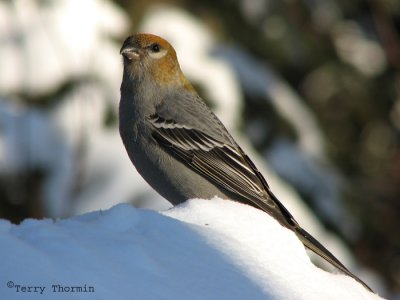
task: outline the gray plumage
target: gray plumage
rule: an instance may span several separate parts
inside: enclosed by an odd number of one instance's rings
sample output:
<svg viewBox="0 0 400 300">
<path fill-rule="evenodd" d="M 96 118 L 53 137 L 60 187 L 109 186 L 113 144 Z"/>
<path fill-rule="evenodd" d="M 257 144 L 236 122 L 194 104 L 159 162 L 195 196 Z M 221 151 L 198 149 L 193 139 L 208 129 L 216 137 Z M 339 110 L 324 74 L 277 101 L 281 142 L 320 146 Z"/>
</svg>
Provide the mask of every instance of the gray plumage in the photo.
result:
<svg viewBox="0 0 400 300">
<path fill-rule="evenodd" d="M 139 34 L 129 37 L 123 44 L 121 52 L 124 58 L 124 68 L 119 111 L 120 133 L 129 156 L 138 171 L 153 188 L 174 205 L 181 203 L 192 198 L 210 199 L 215 196 L 225 199 L 229 199 L 253 206 L 264 211 L 273 217 L 282 225 L 293 231 L 306 247 L 322 257 L 347 275 L 351 276 L 370 290 L 368 286 L 352 273 L 322 245 L 302 228 L 271 191 L 266 181 L 249 158 L 234 140 L 219 120 L 206 105 L 183 75 L 177 61 L 175 51 L 169 43 L 159 37 L 147 34 Z"/>
</svg>

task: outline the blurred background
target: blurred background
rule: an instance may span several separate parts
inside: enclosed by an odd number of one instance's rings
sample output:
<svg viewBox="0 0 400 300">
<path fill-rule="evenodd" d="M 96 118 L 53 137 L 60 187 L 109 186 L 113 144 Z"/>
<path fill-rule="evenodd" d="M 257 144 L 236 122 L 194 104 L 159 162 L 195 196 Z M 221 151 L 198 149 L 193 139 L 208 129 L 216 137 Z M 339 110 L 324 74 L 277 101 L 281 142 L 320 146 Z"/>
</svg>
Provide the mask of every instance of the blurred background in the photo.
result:
<svg viewBox="0 0 400 300">
<path fill-rule="evenodd" d="M 390 299 L 400 299 L 400 2 L 396 0 L 224 0 L 218 1 L 70 0 L 0 1 L 0 217 L 18 223 L 27 218 L 66 217 L 106 208 L 121 202 L 129 202 L 138 207 L 162 210 L 171 206 L 147 186 L 130 162 L 119 137 L 117 116 L 122 67 L 119 49 L 124 39 L 133 32 L 155 33 L 168 39 L 176 49 L 183 71 L 262 171 L 274 192 L 305 228 L 316 236 L 352 270 L 381 294 Z"/>
</svg>

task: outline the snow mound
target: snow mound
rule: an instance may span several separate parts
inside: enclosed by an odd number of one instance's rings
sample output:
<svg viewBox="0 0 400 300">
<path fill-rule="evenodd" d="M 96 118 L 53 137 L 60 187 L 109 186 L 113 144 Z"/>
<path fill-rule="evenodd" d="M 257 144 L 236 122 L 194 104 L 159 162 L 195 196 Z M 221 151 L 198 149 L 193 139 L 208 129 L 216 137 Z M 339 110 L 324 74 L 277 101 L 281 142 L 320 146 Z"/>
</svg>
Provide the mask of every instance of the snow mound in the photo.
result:
<svg viewBox="0 0 400 300">
<path fill-rule="evenodd" d="M 370 293 L 354 280 L 344 275 L 328 273 L 312 265 L 302 245 L 293 234 L 264 213 L 251 207 L 225 200 L 215 199 L 211 201 L 195 199 L 164 212 L 137 209 L 127 204 L 120 204 L 108 210 L 89 213 L 81 216 L 63 220 L 27 220 L 17 226 L 0 219 L 0 248 L 2 252 L 0 279 L 0 294 L 5 299 L 202 299 L 382 299 Z"/>
</svg>

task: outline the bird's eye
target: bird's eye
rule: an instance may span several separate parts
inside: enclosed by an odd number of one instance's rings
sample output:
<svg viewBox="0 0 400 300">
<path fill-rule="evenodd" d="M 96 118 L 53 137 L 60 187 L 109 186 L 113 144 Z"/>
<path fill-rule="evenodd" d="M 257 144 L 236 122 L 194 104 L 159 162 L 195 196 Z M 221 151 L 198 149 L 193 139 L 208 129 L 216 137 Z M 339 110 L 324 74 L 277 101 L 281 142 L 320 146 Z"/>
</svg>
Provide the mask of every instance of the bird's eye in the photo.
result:
<svg viewBox="0 0 400 300">
<path fill-rule="evenodd" d="M 167 49 L 163 48 L 159 43 L 154 43 L 147 46 L 148 52 L 149 57 L 150 57 L 153 59 L 159 59 L 163 57 L 167 54 Z"/>
<path fill-rule="evenodd" d="M 160 52 L 160 45 L 157 43 L 155 43 L 150 46 L 150 47 L 152 51 L 158 53 L 156 52 Z"/>
</svg>

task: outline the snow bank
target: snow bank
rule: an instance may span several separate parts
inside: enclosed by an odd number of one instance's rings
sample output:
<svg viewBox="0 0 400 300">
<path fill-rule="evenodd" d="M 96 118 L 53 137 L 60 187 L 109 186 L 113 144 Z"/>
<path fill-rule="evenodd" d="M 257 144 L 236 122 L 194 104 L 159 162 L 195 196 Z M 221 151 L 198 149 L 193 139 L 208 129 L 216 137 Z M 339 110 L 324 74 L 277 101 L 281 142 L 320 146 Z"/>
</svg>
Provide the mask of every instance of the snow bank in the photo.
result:
<svg viewBox="0 0 400 300">
<path fill-rule="evenodd" d="M 264 213 L 250 207 L 229 201 L 214 199 L 213 201 L 193 200 L 164 212 L 137 209 L 127 204 L 118 205 L 109 210 L 95 212 L 64 220 L 27 220 L 17 226 L 0 219 L 0 247 L 2 255 L 0 278 L 0 294 L 3 299 L 201 299 L 380 299 L 347 276 L 328 273 L 312 265 L 301 244 L 294 235 Z"/>
</svg>

